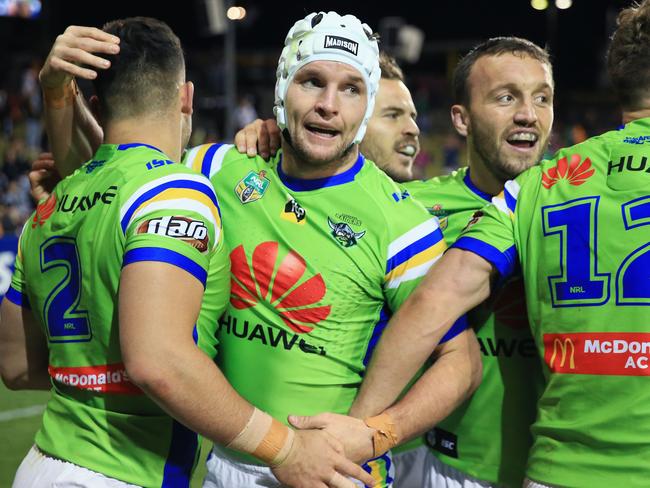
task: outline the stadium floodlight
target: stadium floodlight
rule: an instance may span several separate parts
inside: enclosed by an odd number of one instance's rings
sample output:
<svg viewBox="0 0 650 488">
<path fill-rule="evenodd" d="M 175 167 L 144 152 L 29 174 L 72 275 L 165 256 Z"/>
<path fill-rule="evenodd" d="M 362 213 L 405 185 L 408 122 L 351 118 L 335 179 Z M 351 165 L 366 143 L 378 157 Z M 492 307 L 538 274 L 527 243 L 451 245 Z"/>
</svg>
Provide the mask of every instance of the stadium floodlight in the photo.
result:
<svg viewBox="0 0 650 488">
<path fill-rule="evenodd" d="M 548 0 L 531 0 L 531 7 L 537 10 L 544 10 L 548 8 Z"/>
<path fill-rule="evenodd" d="M 244 7 L 238 6 L 233 6 L 229 7 L 226 14 L 229 20 L 242 20 L 245 18 L 246 14 L 246 10 Z"/>
<path fill-rule="evenodd" d="M 562 10 L 570 8 L 572 5 L 572 0 L 555 0 L 555 4 L 557 8 Z"/>
</svg>

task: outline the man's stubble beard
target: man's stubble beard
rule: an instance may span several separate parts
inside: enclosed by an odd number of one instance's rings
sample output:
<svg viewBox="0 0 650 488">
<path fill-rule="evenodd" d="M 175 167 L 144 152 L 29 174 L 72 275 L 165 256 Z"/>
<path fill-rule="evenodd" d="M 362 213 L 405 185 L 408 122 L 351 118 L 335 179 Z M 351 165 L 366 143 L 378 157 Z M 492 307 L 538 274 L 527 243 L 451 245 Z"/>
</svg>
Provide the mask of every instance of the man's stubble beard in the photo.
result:
<svg viewBox="0 0 650 488">
<path fill-rule="evenodd" d="M 293 152 L 295 160 L 301 164 L 313 168 L 324 168 L 331 167 L 336 168 L 344 161 L 356 145 L 354 144 L 348 144 L 346 148 L 337 152 L 335 156 L 325 159 L 320 159 L 310 155 L 304 144 L 297 138 L 291 137 L 291 141 L 289 145 L 289 150 Z"/>
<path fill-rule="evenodd" d="M 480 156 L 489 172 L 496 178 L 504 183 L 508 180 L 513 179 L 523 172 L 539 163 L 548 145 L 548 138 L 541 143 L 535 156 L 532 161 L 525 157 L 521 157 L 513 156 L 505 161 L 500 156 L 500 147 L 495 144 L 492 137 L 480 131 L 475 130 L 473 136 L 476 153 Z"/>
</svg>

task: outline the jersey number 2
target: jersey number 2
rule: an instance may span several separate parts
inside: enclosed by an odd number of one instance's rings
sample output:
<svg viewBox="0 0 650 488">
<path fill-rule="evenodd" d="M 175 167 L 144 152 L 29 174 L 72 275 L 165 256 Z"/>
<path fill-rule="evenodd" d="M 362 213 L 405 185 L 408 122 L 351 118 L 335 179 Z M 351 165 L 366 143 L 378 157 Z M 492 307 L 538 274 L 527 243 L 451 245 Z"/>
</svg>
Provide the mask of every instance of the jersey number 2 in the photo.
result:
<svg viewBox="0 0 650 488">
<path fill-rule="evenodd" d="M 611 273 L 600 273 L 597 268 L 598 262 L 597 221 L 599 197 L 593 196 L 542 208 L 544 236 L 560 235 L 560 274 L 548 277 L 553 306 L 557 307 L 576 306 L 601 305 L 609 300 Z M 650 267 L 650 243 L 646 243 L 627 255 L 616 272 L 616 305 L 650 305 L 649 271 Z M 646 196 L 624 203 L 621 208 L 624 225 L 627 231 L 650 224 L 650 197 Z M 625 235 L 618 237 L 624 242 Z"/>
<path fill-rule="evenodd" d="M 50 342 L 74 342 L 89 341 L 92 336 L 88 312 L 79 308 L 82 287 L 80 282 L 82 277 L 79 256 L 75 240 L 68 237 L 52 237 L 43 243 L 41 247 L 40 259 L 41 273 L 48 273 L 59 268 L 59 274 L 63 270 L 65 274 L 48 295 L 43 308 L 43 316 L 48 330 Z"/>
</svg>

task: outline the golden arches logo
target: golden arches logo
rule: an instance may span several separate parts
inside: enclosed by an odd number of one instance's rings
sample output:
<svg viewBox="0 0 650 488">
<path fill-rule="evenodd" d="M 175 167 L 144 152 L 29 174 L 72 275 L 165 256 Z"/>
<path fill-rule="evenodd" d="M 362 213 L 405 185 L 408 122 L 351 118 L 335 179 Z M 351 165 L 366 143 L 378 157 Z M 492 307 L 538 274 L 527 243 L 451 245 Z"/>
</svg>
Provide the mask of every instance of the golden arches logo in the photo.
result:
<svg viewBox="0 0 650 488">
<path fill-rule="evenodd" d="M 572 339 L 568 338 L 563 339 L 555 338 L 553 341 L 553 351 L 549 363 L 551 370 L 554 366 L 556 358 L 558 354 L 558 350 L 561 351 L 559 365 L 560 369 L 564 367 L 568 355 L 569 363 L 569 369 L 575 369 L 575 346 Z"/>
</svg>

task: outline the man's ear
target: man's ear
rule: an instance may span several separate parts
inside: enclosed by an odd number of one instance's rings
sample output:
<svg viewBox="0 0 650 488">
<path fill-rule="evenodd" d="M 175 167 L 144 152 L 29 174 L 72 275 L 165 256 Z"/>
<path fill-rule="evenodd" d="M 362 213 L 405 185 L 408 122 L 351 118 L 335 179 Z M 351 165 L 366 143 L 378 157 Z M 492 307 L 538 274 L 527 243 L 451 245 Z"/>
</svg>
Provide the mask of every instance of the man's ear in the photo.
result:
<svg viewBox="0 0 650 488">
<path fill-rule="evenodd" d="M 99 102 L 97 95 L 92 95 L 89 99 L 89 103 L 90 109 L 95 119 L 102 125 L 103 121 L 102 120 L 102 115 Z"/>
<path fill-rule="evenodd" d="M 469 130 L 469 115 L 465 105 L 456 104 L 451 107 L 450 111 L 451 119 L 452 124 L 458 133 L 462 136 L 467 137 Z"/>
<path fill-rule="evenodd" d="M 193 111 L 193 103 L 194 87 L 193 82 L 189 81 L 182 84 L 180 89 L 181 105 L 181 112 L 187 115 L 192 115 Z"/>
</svg>

